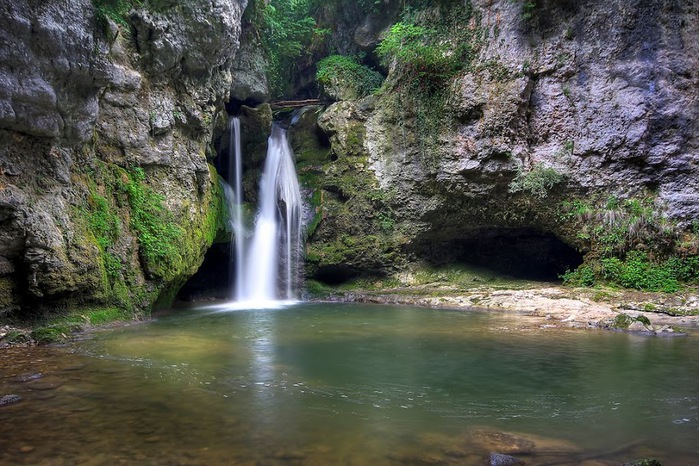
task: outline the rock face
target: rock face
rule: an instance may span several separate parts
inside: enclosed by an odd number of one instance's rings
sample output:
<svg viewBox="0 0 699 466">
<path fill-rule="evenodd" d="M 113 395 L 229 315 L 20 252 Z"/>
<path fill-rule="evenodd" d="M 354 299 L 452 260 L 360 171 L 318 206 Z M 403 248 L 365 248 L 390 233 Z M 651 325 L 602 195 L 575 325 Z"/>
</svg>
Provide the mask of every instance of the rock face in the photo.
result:
<svg viewBox="0 0 699 466">
<path fill-rule="evenodd" d="M 482 235 L 518 239 L 507 232 L 528 231 L 531 237 L 550 234 L 589 257 L 622 253 L 633 248 L 697 254 L 699 226 L 699 55 L 699 26 L 695 20 L 699 7 L 695 2 L 613 1 L 542 1 L 530 12 L 523 3 L 506 0 L 473 0 L 470 20 L 463 26 L 472 30 L 472 61 L 438 90 L 421 94 L 412 91 L 397 68 L 392 68 L 383 92 L 371 102 L 337 102 L 318 121 L 332 144 L 329 157 L 314 166 L 327 176 L 313 187 L 322 191 L 321 199 L 335 199 L 343 208 L 328 207 L 310 239 L 310 250 L 326 249 L 331 244 L 340 248 L 313 263 L 311 271 L 338 267 L 354 256 L 352 240 L 357 234 L 337 226 L 342 212 L 371 201 L 366 197 L 381 198 L 382 209 L 355 218 L 352 228 L 365 231 L 379 215 L 390 216 L 390 245 L 385 248 L 411 261 L 441 262 L 470 256 L 465 244 L 473 246 Z M 346 173 L 367 180 L 372 190 L 347 192 L 326 179 L 348 161 L 355 161 Z M 363 268 L 354 262 L 355 272 L 371 272 L 375 264 Z M 357 31 L 364 27 L 358 17 Z M 306 157 L 299 146 L 300 161 Z"/>
<path fill-rule="evenodd" d="M 233 78 L 231 89 L 231 98 L 241 101 L 266 102 L 270 99 L 270 92 L 266 72 L 267 63 L 260 46 L 250 34 L 245 36 L 246 41 L 242 42 L 234 61 Z"/>
<path fill-rule="evenodd" d="M 146 2 L 129 12 L 120 27 L 97 14 L 93 2 L 60 0 L 46 4 L 21 0 L 11 0 L 0 6 L 0 39 L 4 45 L 0 54 L 0 314 L 13 311 L 18 315 L 66 306 L 105 304 L 143 310 L 158 299 L 166 300 L 199 265 L 215 234 L 219 211 L 219 187 L 216 173 L 207 162 L 212 125 L 230 91 L 232 59 L 238 46 L 240 19 L 247 0 L 194 1 L 186 3 Z"/>
</svg>

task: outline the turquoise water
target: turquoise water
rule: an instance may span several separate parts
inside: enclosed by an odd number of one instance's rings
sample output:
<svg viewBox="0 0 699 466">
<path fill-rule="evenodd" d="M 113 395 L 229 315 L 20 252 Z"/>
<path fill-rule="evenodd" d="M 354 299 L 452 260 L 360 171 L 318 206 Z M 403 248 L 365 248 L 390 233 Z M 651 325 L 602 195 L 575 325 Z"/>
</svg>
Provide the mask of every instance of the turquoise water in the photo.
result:
<svg viewBox="0 0 699 466">
<path fill-rule="evenodd" d="M 22 402 L 0 408 L 0 464 L 318 464 L 445 464 L 482 465 L 490 451 L 512 454 L 531 464 L 617 464 L 639 457 L 658 457 L 664 465 L 699 465 L 699 335 L 682 338 L 651 338 L 612 332 L 530 328 L 519 318 L 493 313 L 350 304 L 302 304 L 281 309 L 218 312 L 208 309 L 174 311 L 149 323 L 98 332 L 65 348 L 27 352 L 13 366 L 1 364 L 0 395 L 14 393 L 24 397 Z M 22 381 L 38 371 L 41 378 Z"/>
</svg>

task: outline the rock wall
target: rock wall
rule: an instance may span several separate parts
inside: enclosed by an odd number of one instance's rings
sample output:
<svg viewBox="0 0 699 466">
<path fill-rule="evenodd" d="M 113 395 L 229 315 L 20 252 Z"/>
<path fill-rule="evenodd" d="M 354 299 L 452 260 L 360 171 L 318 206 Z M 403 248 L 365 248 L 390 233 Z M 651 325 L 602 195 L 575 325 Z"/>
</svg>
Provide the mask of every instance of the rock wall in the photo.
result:
<svg viewBox="0 0 699 466">
<path fill-rule="evenodd" d="M 147 1 L 128 12 L 121 25 L 106 20 L 89 0 L 43 2 L 11 0 L 0 6 L 0 182 L 0 315 L 11 313 L 20 317 L 71 306 L 114 305 L 132 310 L 146 309 L 159 299 L 166 300 L 197 269 L 216 232 L 220 208 L 218 176 L 208 162 L 213 125 L 230 93 L 232 61 L 238 47 L 240 20 L 247 0 L 228 0 L 181 2 Z"/>
<path fill-rule="evenodd" d="M 656 255 L 697 254 L 699 225 L 699 44 L 698 3 L 675 0 L 604 1 L 538 0 L 530 12 L 523 3 L 509 0 L 473 0 L 470 21 L 462 27 L 472 30 L 474 59 L 436 93 L 417 95 L 401 84 L 400 71 L 392 67 L 382 93 L 360 101 L 334 103 L 318 120 L 333 145 L 326 158 L 318 162 L 316 152 L 297 147 L 300 160 L 323 174 L 320 182 L 310 181 L 325 201 L 318 207 L 322 219 L 310 237 L 311 274 L 351 263 L 355 273 L 376 273 L 376 262 L 363 266 L 353 245 L 362 230 L 376 231 L 376 217 L 384 216 L 379 256 L 382 273 L 391 273 L 391 265 L 428 260 L 434 262 L 453 260 L 468 252 L 459 248 L 463 244 L 478 245 L 474 238 L 516 231 L 555 236 L 591 260 L 639 249 Z M 349 176 L 368 180 L 372 190 L 342 190 L 326 180 L 342 166 Z M 354 218 L 349 228 L 339 227 L 346 212 L 373 200 L 375 209 Z M 515 243 L 518 235 L 504 235 Z"/>
</svg>

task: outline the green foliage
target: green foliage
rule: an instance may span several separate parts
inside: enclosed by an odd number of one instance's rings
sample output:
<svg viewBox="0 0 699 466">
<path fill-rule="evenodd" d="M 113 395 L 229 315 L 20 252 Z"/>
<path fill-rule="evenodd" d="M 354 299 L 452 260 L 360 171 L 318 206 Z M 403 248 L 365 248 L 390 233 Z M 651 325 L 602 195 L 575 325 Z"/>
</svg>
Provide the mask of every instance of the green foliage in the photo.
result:
<svg viewBox="0 0 699 466">
<path fill-rule="evenodd" d="M 376 49 L 377 54 L 389 65 L 390 60 L 395 60 L 396 64 L 402 68 L 404 73 L 418 79 L 423 78 L 442 81 L 454 75 L 460 66 L 459 60 L 450 53 L 450 44 L 441 42 L 436 38 L 437 34 L 436 29 L 426 27 L 408 23 L 399 22 L 394 24 Z"/>
<path fill-rule="evenodd" d="M 602 207 L 597 207 L 586 201 L 563 202 L 562 207 L 561 219 L 568 221 L 578 221 L 580 225 L 577 235 L 579 239 L 588 242 L 595 253 L 603 257 L 622 255 L 642 244 L 649 248 L 658 250 L 671 248 L 667 246 L 672 243 L 676 234 L 674 227 L 665 220 L 656 209 L 652 197 L 621 200 L 614 196 L 610 196 L 604 201 Z"/>
<path fill-rule="evenodd" d="M 122 269 L 122 264 L 118 257 L 109 251 L 104 251 L 102 256 L 105 269 L 108 277 L 113 281 L 117 278 Z"/>
<path fill-rule="evenodd" d="M 534 19 L 535 11 L 537 7 L 537 4 L 535 0 L 510 0 L 511 3 L 522 3 L 521 18 L 525 21 L 530 21 Z"/>
<path fill-rule="evenodd" d="M 512 181 L 509 186 L 509 192 L 514 193 L 523 192 L 531 195 L 539 199 L 543 199 L 547 197 L 551 189 L 555 186 L 565 181 L 565 176 L 559 173 L 555 169 L 548 167 L 537 166 L 529 171 L 520 171 Z"/>
<path fill-rule="evenodd" d="M 699 256 L 691 256 L 683 258 L 673 257 L 667 259 L 666 266 L 679 281 L 689 283 L 699 283 Z"/>
<path fill-rule="evenodd" d="M 52 324 L 36 328 L 31 333 L 31 338 L 41 345 L 49 344 L 67 340 L 72 333 L 82 330 L 81 326 L 77 324 L 68 322 L 57 322 Z"/>
<path fill-rule="evenodd" d="M 325 297 L 333 291 L 333 288 L 325 284 L 315 280 L 306 280 L 304 284 L 305 291 L 312 297 L 319 298 Z"/>
<path fill-rule="evenodd" d="M 535 1 L 529 0 L 524 2 L 522 9 L 522 18 L 525 20 L 530 20 L 532 19 L 534 15 L 534 11 L 536 7 L 537 6 Z"/>
<path fill-rule="evenodd" d="M 421 163 L 428 167 L 439 162 L 436 156 L 441 149 L 440 136 L 455 120 L 449 116 L 454 106 L 448 105 L 452 80 L 462 71 L 470 68 L 483 43 L 486 32 L 480 25 L 480 17 L 475 14 L 469 1 L 445 1 L 436 2 L 418 1 L 408 2 L 414 7 L 405 10 L 401 21 L 393 26 L 385 35 L 375 51 L 390 71 L 387 82 L 382 88 L 387 99 L 393 99 L 395 108 L 400 112 L 397 117 L 409 124 L 415 119 L 416 139 L 420 147 Z M 494 66 L 491 74 L 501 76 L 501 70 Z"/>
<path fill-rule="evenodd" d="M 95 9 L 95 20 L 98 27 L 103 31 L 108 31 L 108 21 L 111 20 L 120 25 L 124 26 L 128 26 L 127 17 L 127 13 L 134 7 L 142 5 L 142 0 L 92 0 L 92 3 Z"/>
<path fill-rule="evenodd" d="M 563 275 L 564 282 L 571 285 L 590 286 L 598 284 L 610 284 L 639 290 L 673 292 L 679 290 L 682 283 L 699 284 L 699 259 L 696 248 L 682 244 L 683 239 L 690 245 L 696 239 L 690 231 L 681 236 L 676 226 L 668 222 L 657 208 L 653 197 L 621 199 L 615 196 L 610 196 L 605 199 L 578 200 L 562 203 L 560 219 L 577 225 L 577 238 L 587 244 L 588 253 L 584 264 L 574 271 L 569 271 Z"/>
<path fill-rule="evenodd" d="M 561 277 L 566 285 L 579 286 L 587 287 L 595 285 L 597 278 L 594 269 L 590 266 L 586 264 L 583 264 L 576 269 L 571 271 L 571 270 L 566 271 Z"/>
<path fill-rule="evenodd" d="M 280 97 L 289 91 L 291 77 L 294 71 L 299 68 L 298 63 L 309 59 L 315 43 L 328 31 L 317 28 L 316 23 L 310 14 L 311 0 L 271 0 L 268 5 L 264 0 L 254 0 L 248 7 L 246 20 L 256 28 L 264 51 L 268 61 L 267 74 L 273 96 Z"/>
<path fill-rule="evenodd" d="M 562 220 L 573 220 L 577 218 L 582 218 L 588 216 L 593 210 L 592 206 L 584 201 L 575 199 L 577 200 L 571 201 L 565 201 L 561 204 L 562 210 L 560 216 Z"/>
<path fill-rule="evenodd" d="M 394 65 L 394 73 L 411 87 L 431 91 L 441 88 L 444 84 L 470 63 L 475 45 L 473 31 L 467 26 L 472 16 L 472 10 L 469 2 L 469 5 L 440 9 L 439 18 L 429 18 L 425 15 L 407 13 L 402 21 L 393 25 L 376 48 L 376 52 L 386 66 Z"/>
<path fill-rule="evenodd" d="M 87 310 L 83 313 L 83 317 L 92 325 L 101 325 L 112 322 L 128 320 L 129 316 L 122 309 L 109 307 L 107 308 L 100 308 Z"/>
<path fill-rule="evenodd" d="M 326 86 L 335 85 L 338 83 L 351 87 L 358 98 L 360 98 L 373 93 L 380 87 L 384 79 L 382 75 L 376 71 L 371 69 L 364 65 L 360 64 L 356 58 L 339 55 L 331 55 L 321 60 L 317 65 L 317 69 L 316 78 L 319 83 Z"/>
<path fill-rule="evenodd" d="M 698 235 L 699 235 L 699 219 L 694 219 L 691 224 L 691 225 L 690 229 L 693 234 Z"/>
<path fill-rule="evenodd" d="M 618 284 L 626 288 L 630 288 L 648 291 L 656 291 L 673 292 L 679 290 L 679 283 L 667 263 L 661 264 L 654 264 L 650 262 L 646 253 L 639 251 L 631 251 L 624 260 L 614 257 L 605 258 L 600 261 L 602 266 L 602 275 L 606 281 Z"/>
<path fill-rule="evenodd" d="M 145 174 L 143 169 L 136 167 L 129 171 L 128 182 L 122 184 L 122 188 L 127 193 L 129 205 L 131 209 L 130 227 L 137 232 L 139 242 L 140 254 L 146 269 L 156 276 L 162 278 L 168 276 L 181 260 L 179 245 L 184 235 L 184 231 L 175 221 L 173 216 L 164 206 L 165 197 L 156 192 L 145 183 Z"/>
<path fill-rule="evenodd" d="M 16 344 L 27 343 L 31 341 L 31 336 L 25 331 L 15 330 L 11 330 L 1 339 L 3 343 Z"/>
<path fill-rule="evenodd" d="M 661 262 L 652 262 L 647 253 L 642 251 L 631 251 L 622 259 L 615 257 L 607 257 L 600 259 L 597 271 L 589 264 L 582 264 L 577 270 L 566 272 L 563 277 L 565 284 L 577 286 L 591 286 L 605 283 L 645 291 L 677 292 L 681 283 L 699 283 L 699 257 L 695 256 L 684 258 L 672 257 Z"/>
<path fill-rule="evenodd" d="M 88 199 L 90 210 L 88 217 L 88 222 L 99 246 L 105 250 L 113 244 L 120 232 L 120 223 L 117 216 L 109 204 L 106 198 L 93 192 Z"/>
</svg>

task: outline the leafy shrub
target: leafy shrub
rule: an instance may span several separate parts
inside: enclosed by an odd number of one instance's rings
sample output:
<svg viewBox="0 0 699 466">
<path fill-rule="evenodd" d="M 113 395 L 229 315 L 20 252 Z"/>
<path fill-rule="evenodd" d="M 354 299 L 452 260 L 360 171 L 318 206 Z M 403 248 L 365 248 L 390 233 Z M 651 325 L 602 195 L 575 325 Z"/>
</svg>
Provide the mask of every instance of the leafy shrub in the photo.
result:
<svg viewBox="0 0 699 466">
<path fill-rule="evenodd" d="M 565 284 L 573 286 L 593 286 L 596 282 L 596 278 L 594 270 L 590 265 L 582 265 L 573 271 L 569 270 L 564 273 L 561 278 L 562 278 Z"/>
<path fill-rule="evenodd" d="M 680 282 L 691 283 L 699 282 L 699 257 L 693 256 L 682 259 L 675 257 L 670 258 L 662 262 L 652 262 L 647 253 L 642 251 L 630 251 L 623 260 L 617 257 L 607 257 L 599 260 L 600 268 L 596 271 L 588 264 L 581 265 L 577 270 L 567 272 L 563 275 L 564 283 L 572 285 L 589 286 L 599 283 L 615 284 L 627 288 L 650 291 L 674 292 L 680 290 Z"/>
<path fill-rule="evenodd" d="M 450 76 L 458 69 L 459 65 L 457 58 L 450 53 L 449 44 L 437 41 L 437 33 L 435 29 L 408 23 L 400 22 L 392 26 L 379 45 L 376 50 L 377 54 L 386 61 L 392 59 L 396 60 L 397 64 L 410 72 L 420 77 L 428 76 L 441 78 Z"/>
<path fill-rule="evenodd" d="M 683 259 L 673 257 L 668 260 L 667 266 L 671 269 L 678 280 L 690 283 L 699 283 L 699 256 L 691 256 Z"/>
<path fill-rule="evenodd" d="M 480 17 L 474 13 L 470 1 L 432 0 L 408 0 L 403 3 L 411 8 L 405 8 L 400 22 L 396 23 L 385 34 L 375 51 L 382 61 L 390 70 L 386 86 L 386 94 L 393 98 L 397 109 L 401 111 L 400 118 L 415 118 L 416 136 L 419 145 L 421 161 L 427 167 L 437 165 L 441 133 L 454 121 L 451 114 L 453 107 L 448 102 L 452 80 L 462 71 L 469 68 L 474 57 L 483 43 L 487 31 L 480 26 Z"/>
<path fill-rule="evenodd" d="M 383 76 L 379 73 L 359 63 L 356 58 L 339 55 L 331 55 L 321 60 L 317 65 L 316 79 L 321 84 L 328 87 L 333 86 L 346 86 L 351 88 L 351 93 L 356 95 L 358 99 L 374 92 L 380 87 L 383 81 Z"/>
<path fill-rule="evenodd" d="M 41 345 L 49 344 L 66 340 L 72 333 L 82 330 L 81 326 L 78 324 L 66 322 L 67 323 L 56 323 L 42 327 L 35 328 L 31 333 L 31 338 Z"/>
<path fill-rule="evenodd" d="M 263 0 L 254 0 L 245 11 L 244 21 L 256 30 L 256 34 L 261 42 L 262 48 L 268 60 L 267 74 L 272 94 L 276 97 L 280 97 L 289 91 L 293 71 L 297 69 L 300 61 L 311 57 L 315 42 L 329 31 L 317 28 L 315 20 L 309 13 L 313 3 L 309 0 L 272 0 L 268 3 Z"/>
<path fill-rule="evenodd" d="M 549 191 L 556 185 L 565 181 L 565 176 L 559 173 L 552 168 L 538 166 L 529 171 L 520 171 L 512 181 L 509 186 L 509 192 L 512 193 L 524 192 L 532 195 L 537 198 L 542 199 L 548 196 Z"/>
<path fill-rule="evenodd" d="M 675 225 L 666 220 L 657 209 L 653 196 L 637 199 L 632 198 L 621 200 L 614 196 L 610 196 L 602 203 L 597 206 L 587 201 L 562 202 L 562 212 L 560 216 L 562 220 L 579 222 L 578 238 L 588 242 L 595 254 L 602 257 L 623 256 L 628 250 L 639 249 L 639 245 L 660 257 L 672 250 L 679 233 Z"/>
<path fill-rule="evenodd" d="M 535 0 L 510 0 L 511 3 L 516 3 L 521 2 L 522 6 L 521 14 L 521 18 L 526 21 L 530 21 L 534 18 L 534 14 L 537 7 L 537 4 Z"/>
<path fill-rule="evenodd" d="M 535 1 L 527 0 L 529 1 L 525 1 L 522 7 L 522 18 L 525 20 L 530 20 L 533 18 L 536 7 L 537 6 Z"/>
<path fill-rule="evenodd" d="M 376 48 L 376 53 L 386 66 L 392 66 L 395 78 L 410 88 L 429 92 L 442 91 L 446 83 L 460 71 L 469 67 L 473 57 L 482 43 L 481 28 L 471 26 L 474 16 L 471 2 L 441 0 L 443 1 L 412 1 L 413 8 L 406 8 L 401 21 L 393 25 Z M 479 19 L 475 17 L 477 25 Z"/>
</svg>

